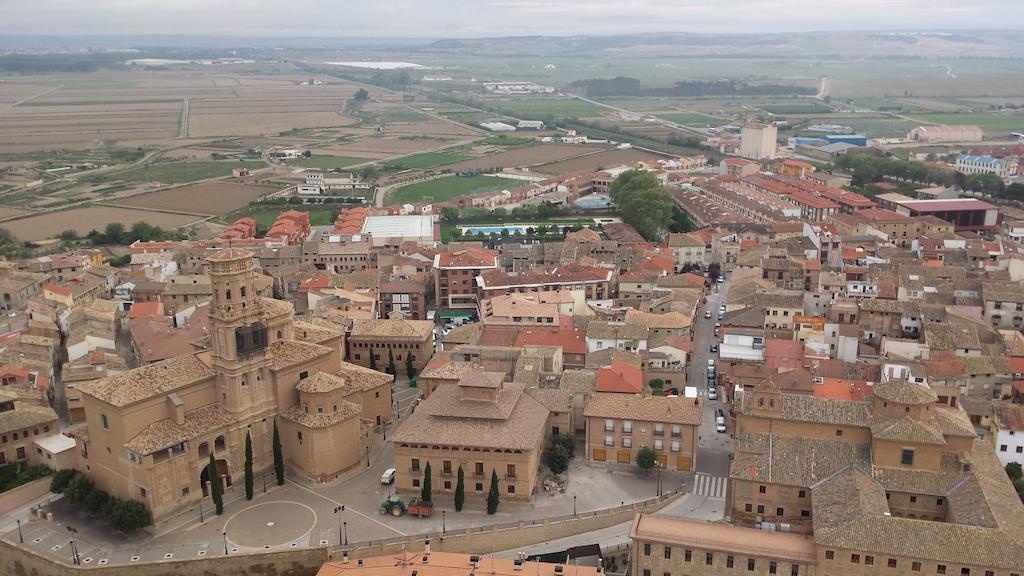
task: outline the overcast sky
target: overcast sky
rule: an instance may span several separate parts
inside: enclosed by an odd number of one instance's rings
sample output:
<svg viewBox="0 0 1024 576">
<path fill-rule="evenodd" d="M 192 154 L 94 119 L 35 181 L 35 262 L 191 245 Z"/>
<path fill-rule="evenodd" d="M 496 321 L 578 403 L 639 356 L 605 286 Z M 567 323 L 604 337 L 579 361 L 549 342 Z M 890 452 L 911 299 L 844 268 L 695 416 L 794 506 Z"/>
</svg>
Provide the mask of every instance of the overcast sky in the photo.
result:
<svg viewBox="0 0 1024 576">
<path fill-rule="evenodd" d="M 0 0 L 0 35 L 118 35 L 159 34 L 183 35 L 461 38 L 537 34 L 567 36 L 583 34 L 608 34 L 654 31 L 683 32 L 751 32 L 833 30 L 915 30 L 944 29 L 1018 28 L 1022 0 L 357 0 Z"/>
</svg>

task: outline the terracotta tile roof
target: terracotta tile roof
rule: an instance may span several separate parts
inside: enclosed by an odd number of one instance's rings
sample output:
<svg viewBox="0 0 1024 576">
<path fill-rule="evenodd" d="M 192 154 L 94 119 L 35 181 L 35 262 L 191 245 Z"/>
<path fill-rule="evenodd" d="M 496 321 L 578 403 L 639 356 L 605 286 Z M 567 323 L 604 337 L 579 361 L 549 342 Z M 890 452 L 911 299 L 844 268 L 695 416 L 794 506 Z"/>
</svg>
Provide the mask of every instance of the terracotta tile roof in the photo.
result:
<svg viewBox="0 0 1024 576">
<path fill-rule="evenodd" d="M 1024 431 L 1024 405 L 1005 402 L 994 402 L 992 404 L 994 417 L 996 426 L 1001 430 L 1011 430 L 1015 432 L 1019 432 Z"/>
<path fill-rule="evenodd" d="M 616 360 L 612 360 L 610 367 L 597 370 L 597 377 L 596 388 L 598 392 L 606 392 L 632 394 L 637 394 L 643 392 L 643 382 L 642 371 L 640 367 Z"/>
<path fill-rule="evenodd" d="M 294 321 L 294 335 L 296 340 L 318 344 L 325 342 L 343 335 L 342 331 L 321 324 L 302 321 Z"/>
<path fill-rule="evenodd" d="M 468 401 L 458 399 L 458 386 L 454 384 L 443 384 L 422 402 L 417 410 L 403 421 L 392 437 L 392 441 L 396 443 L 443 445 L 497 449 L 532 450 L 540 447 L 544 434 L 549 411 L 535 399 L 523 393 L 524 384 L 506 383 L 505 390 L 517 396 L 504 419 L 496 410 L 488 410 L 496 417 L 488 418 L 482 417 L 481 405 L 484 401 Z"/>
<path fill-rule="evenodd" d="M 872 439 L 920 444 L 945 445 L 946 441 L 938 427 L 931 423 L 917 420 L 908 415 L 897 419 L 886 419 L 876 418 L 871 424 Z"/>
<path fill-rule="evenodd" d="M 771 532 L 714 522 L 706 522 L 660 515 L 640 514 L 634 522 L 630 532 L 630 538 L 637 543 L 651 541 L 712 552 L 754 558 L 765 558 L 812 565 L 816 563 L 816 549 L 811 538 L 793 533 Z"/>
<path fill-rule="evenodd" d="M 874 395 L 894 403 L 904 405 L 913 405 L 917 406 L 936 403 L 937 399 L 936 393 L 929 386 L 915 384 L 902 380 L 893 380 L 874 385 Z"/>
<path fill-rule="evenodd" d="M 735 456 L 730 466 L 730 478 L 800 487 L 810 487 L 848 465 L 868 465 L 870 461 L 870 450 L 868 444 L 844 441 L 840 439 L 776 435 L 770 438 L 768 434 L 747 433 L 738 435 L 734 441 Z"/>
<path fill-rule="evenodd" d="M 317 429 L 326 428 L 349 419 L 359 416 L 362 412 L 362 407 L 358 404 L 345 400 L 338 402 L 338 411 L 327 413 L 306 412 L 298 403 L 285 410 L 280 416 L 284 419 L 306 428 Z"/>
<path fill-rule="evenodd" d="M 55 422 L 59 419 L 56 413 L 51 407 L 32 404 L 26 404 L 16 401 L 14 410 L 0 411 L 0 433 L 7 433 Z M 4 398 L 5 402 L 16 398 Z"/>
<path fill-rule="evenodd" d="M 386 319 L 377 320 L 363 320 L 355 322 L 350 333 L 352 338 L 372 339 L 377 338 L 409 338 L 421 340 L 431 337 L 434 326 L 433 322 L 424 320 Z"/>
<path fill-rule="evenodd" d="M 192 354 L 173 358 L 120 373 L 97 381 L 83 383 L 78 387 L 80 391 L 116 406 L 124 406 L 151 397 L 165 394 L 188 385 L 213 378 L 215 374 L 208 364 L 197 354 Z"/>
<path fill-rule="evenodd" d="M 458 381 L 464 376 L 471 373 L 478 373 L 483 372 L 483 365 L 473 362 L 453 361 L 443 358 L 435 357 L 419 375 L 419 379 L 432 378 Z"/>
<path fill-rule="evenodd" d="M 561 329 L 537 327 L 529 327 L 520 329 L 513 344 L 514 347 L 533 346 L 547 346 L 560 347 L 565 354 L 574 354 L 581 355 L 586 354 L 586 332 L 575 329 Z"/>
<path fill-rule="evenodd" d="M 614 274 L 612 270 L 605 268 L 577 265 L 555 267 L 552 271 L 540 270 L 534 270 L 518 274 L 512 274 L 499 270 L 488 270 L 481 273 L 477 278 L 478 284 L 484 289 L 492 290 L 510 287 L 557 286 L 585 283 L 605 282 L 610 281 Z"/>
<path fill-rule="evenodd" d="M 559 389 L 560 389 L 572 395 L 580 394 L 587 395 L 594 393 L 596 384 L 596 372 L 588 370 L 566 370 L 562 372 L 559 382 Z"/>
<path fill-rule="evenodd" d="M 528 394 L 552 412 L 567 412 L 571 410 L 572 406 L 572 398 L 570 394 L 560 389 L 530 387 L 527 391 Z"/>
<path fill-rule="evenodd" d="M 446 268 L 496 268 L 499 255 L 497 251 L 479 248 L 470 247 L 450 252 L 441 252 L 436 256 L 435 267 Z"/>
<path fill-rule="evenodd" d="M 212 404 L 185 413 L 184 422 L 180 425 L 170 418 L 159 420 L 147 426 L 126 444 L 126 448 L 140 455 L 148 455 L 184 442 L 200 439 L 216 432 L 223 431 L 234 423 L 235 419 L 218 405 Z"/>
<path fill-rule="evenodd" d="M 700 426 L 703 416 L 703 406 L 699 399 L 681 397 L 652 396 L 648 397 L 636 394 L 603 393 L 599 388 L 599 392 L 591 396 L 584 410 L 584 417 L 623 419 Z"/>
<path fill-rule="evenodd" d="M 305 363 L 327 355 L 331 352 L 330 348 L 313 343 L 288 340 L 283 340 L 272 343 L 267 347 L 272 359 L 271 368 L 278 370 Z"/>
<path fill-rule="evenodd" d="M 336 561 L 325 563 L 315 576 L 411 576 L 414 571 L 420 576 L 465 576 L 467 566 L 471 568 L 470 555 L 464 554 L 432 551 L 428 558 L 418 553 L 406 552 L 361 559 L 361 563 Z M 520 576 L 525 573 L 534 576 L 556 576 L 554 563 L 526 561 L 518 565 L 511 559 L 505 559 L 488 556 L 482 564 L 491 576 Z M 572 568 L 573 576 L 597 576 L 597 568 L 579 565 Z"/>
</svg>

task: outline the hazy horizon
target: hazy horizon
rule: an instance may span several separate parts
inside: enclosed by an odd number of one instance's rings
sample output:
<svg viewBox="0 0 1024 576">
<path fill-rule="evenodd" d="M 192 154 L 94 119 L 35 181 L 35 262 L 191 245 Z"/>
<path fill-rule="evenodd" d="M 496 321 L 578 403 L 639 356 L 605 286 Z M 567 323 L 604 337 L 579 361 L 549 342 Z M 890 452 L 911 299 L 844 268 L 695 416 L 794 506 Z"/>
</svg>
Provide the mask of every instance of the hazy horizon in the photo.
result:
<svg viewBox="0 0 1024 576">
<path fill-rule="evenodd" d="M 338 5 L 324 0 L 297 0 L 287 3 L 248 3 L 237 0 L 179 0 L 169 3 L 152 0 L 39 0 L 29 3 L 0 0 L 0 34 L 13 38 L 40 37 L 67 38 L 163 36 L 246 38 L 371 39 L 459 39 L 546 35 L 567 37 L 589 35 L 688 33 L 897 32 L 1017 30 L 1006 26 L 1020 6 L 1020 0 L 981 0 L 969 3 L 951 0 L 833 0 L 826 4 L 816 0 L 479 0 L 472 3 L 456 0 L 427 0 Z"/>
</svg>

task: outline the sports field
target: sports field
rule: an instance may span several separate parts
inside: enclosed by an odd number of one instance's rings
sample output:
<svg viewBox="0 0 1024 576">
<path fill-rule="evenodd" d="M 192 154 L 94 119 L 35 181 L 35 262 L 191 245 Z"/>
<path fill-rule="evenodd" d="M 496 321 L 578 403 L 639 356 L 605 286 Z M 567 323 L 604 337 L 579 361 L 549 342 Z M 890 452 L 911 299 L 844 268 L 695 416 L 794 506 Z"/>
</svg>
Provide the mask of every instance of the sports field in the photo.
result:
<svg viewBox="0 0 1024 576">
<path fill-rule="evenodd" d="M 525 184 L 521 181 L 497 177 L 481 176 L 464 177 L 450 176 L 434 180 L 413 184 L 396 189 L 389 194 L 389 201 L 394 202 L 407 203 L 418 202 L 429 196 L 433 202 L 443 201 L 458 196 L 518 187 Z"/>
</svg>

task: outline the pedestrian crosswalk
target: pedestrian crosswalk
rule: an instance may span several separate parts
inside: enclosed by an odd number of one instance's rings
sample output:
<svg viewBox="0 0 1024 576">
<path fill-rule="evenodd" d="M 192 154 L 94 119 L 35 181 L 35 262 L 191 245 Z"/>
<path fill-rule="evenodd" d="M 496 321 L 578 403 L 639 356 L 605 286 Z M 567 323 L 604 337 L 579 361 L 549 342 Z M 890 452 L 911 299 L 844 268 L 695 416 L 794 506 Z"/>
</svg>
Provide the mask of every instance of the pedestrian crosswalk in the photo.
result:
<svg viewBox="0 0 1024 576">
<path fill-rule="evenodd" d="M 706 496 L 709 498 L 720 499 L 725 499 L 728 478 L 713 476 L 703 473 L 695 473 L 693 493 Z"/>
</svg>

